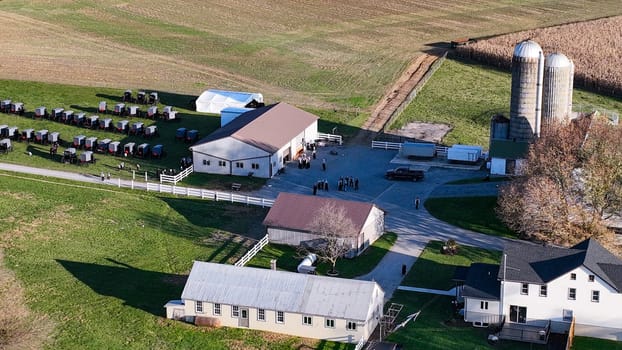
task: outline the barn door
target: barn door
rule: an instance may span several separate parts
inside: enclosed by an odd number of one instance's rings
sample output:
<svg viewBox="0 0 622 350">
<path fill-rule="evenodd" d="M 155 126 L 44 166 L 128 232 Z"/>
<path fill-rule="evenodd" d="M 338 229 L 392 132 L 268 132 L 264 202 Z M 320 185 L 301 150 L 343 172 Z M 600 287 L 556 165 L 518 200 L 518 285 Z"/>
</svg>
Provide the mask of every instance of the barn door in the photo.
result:
<svg viewBox="0 0 622 350">
<path fill-rule="evenodd" d="M 249 327 L 249 315 L 248 308 L 240 308 L 239 325 L 239 327 Z"/>
</svg>

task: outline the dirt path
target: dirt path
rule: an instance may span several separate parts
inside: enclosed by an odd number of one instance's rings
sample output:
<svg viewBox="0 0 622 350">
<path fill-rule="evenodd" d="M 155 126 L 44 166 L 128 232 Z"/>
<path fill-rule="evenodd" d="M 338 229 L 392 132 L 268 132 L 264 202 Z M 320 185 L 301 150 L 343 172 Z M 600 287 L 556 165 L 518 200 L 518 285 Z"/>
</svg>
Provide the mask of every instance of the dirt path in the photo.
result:
<svg viewBox="0 0 622 350">
<path fill-rule="evenodd" d="M 353 140 L 356 143 L 368 143 L 371 137 L 381 130 L 423 77 L 435 61 L 439 59 L 443 52 L 425 53 L 415 58 L 408 67 L 388 91 L 374 109 L 371 115 L 362 125 L 361 130 Z"/>
</svg>

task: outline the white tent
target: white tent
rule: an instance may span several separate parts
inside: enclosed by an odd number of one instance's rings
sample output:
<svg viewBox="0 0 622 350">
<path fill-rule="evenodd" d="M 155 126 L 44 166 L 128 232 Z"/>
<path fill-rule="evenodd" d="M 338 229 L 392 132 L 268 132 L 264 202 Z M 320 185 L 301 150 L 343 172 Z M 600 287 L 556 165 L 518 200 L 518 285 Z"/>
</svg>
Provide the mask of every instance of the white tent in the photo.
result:
<svg viewBox="0 0 622 350">
<path fill-rule="evenodd" d="M 260 103 L 263 103 L 263 98 L 262 94 L 258 93 L 239 92 L 218 90 L 211 89 L 203 92 L 196 101 L 196 111 L 205 113 L 220 114 L 221 110 L 228 107 L 236 107 L 243 108 L 253 101 Z"/>
</svg>

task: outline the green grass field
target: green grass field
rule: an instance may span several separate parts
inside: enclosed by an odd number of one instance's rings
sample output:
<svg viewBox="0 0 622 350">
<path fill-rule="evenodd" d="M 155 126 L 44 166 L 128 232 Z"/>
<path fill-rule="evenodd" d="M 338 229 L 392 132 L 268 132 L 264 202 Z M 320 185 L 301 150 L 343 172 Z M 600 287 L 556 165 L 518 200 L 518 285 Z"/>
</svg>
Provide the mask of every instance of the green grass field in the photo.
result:
<svg viewBox="0 0 622 350">
<path fill-rule="evenodd" d="M 441 142 L 448 145 L 457 144 L 469 144 L 480 145 L 488 149 L 489 137 L 490 119 L 493 114 L 500 113 L 509 116 L 510 87 L 511 79 L 510 73 L 474 63 L 468 63 L 447 59 L 412 102 L 390 128 L 397 129 L 412 121 L 450 124 L 452 129 Z M 584 106 L 591 105 L 610 110 L 622 112 L 622 100 L 575 89 L 573 99 L 573 104 Z"/>
<path fill-rule="evenodd" d="M 379 238 L 359 256 L 353 259 L 339 259 L 336 265 L 336 269 L 339 273 L 339 277 L 346 278 L 352 278 L 366 274 L 372 270 L 380 261 L 393 245 L 397 239 L 397 234 L 389 232 Z M 277 259 L 277 269 L 296 272 L 298 265 L 303 257 L 299 256 L 296 248 L 288 245 L 268 244 L 246 265 L 251 266 L 265 268 L 270 268 L 270 260 Z M 316 272 L 321 275 L 325 275 L 331 268 L 330 264 L 323 262 L 319 262 L 317 266 Z"/>
<path fill-rule="evenodd" d="M 291 349 L 307 342 L 314 349 L 346 349 L 342 345 L 234 329 L 199 329 L 181 322 L 165 320 L 163 305 L 169 300 L 179 298 L 193 260 L 234 263 L 256 240 L 243 235 L 251 233 L 259 237 L 266 209 L 218 203 L 100 187 L 86 188 L 81 184 L 38 178 L 24 178 L 1 172 L 0 177 L 0 245 L 3 249 L 5 266 L 14 271 L 24 290 L 24 302 L 37 314 L 53 322 L 56 326 L 47 339 L 46 347 L 52 349 L 178 349 L 182 348 L 223 349 Z"/>
<path fill-rule="evenodd" d="M 424 204 L 429 213 L 435 217 L 456 226 L 474 231 L 497 236 L 512 238 L 517 238 L 516 234 L 507 228 L 496 216 L 495 209 L 497 200 L 496 196 L 472 197 L 428 198 Z"/>
</svg>

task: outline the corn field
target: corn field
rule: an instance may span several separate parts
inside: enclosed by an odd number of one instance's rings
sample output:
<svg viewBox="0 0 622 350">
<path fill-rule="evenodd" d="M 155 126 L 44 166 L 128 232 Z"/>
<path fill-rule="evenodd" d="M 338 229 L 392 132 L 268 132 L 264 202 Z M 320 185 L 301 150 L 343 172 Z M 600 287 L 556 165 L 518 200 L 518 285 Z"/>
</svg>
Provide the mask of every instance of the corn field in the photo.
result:
<svg viewBox="0 0 622 350">
<path fill-rule="evenodd" d="M 480 40 L 469 45 L 458 47 L 456 51 L 458 56 L 482 62 L 502 68 L 510 69 L 513 50 L 515 45 L 522 40 L 529 39 L 533 40 L 540 44 L 545 54 L 557 52 L 564 54 L 575 63 L 575 77 L 574 84 L 581 87 L 608 95 L 622 96 L 622 31 L 622 16 L 618 16 L 590 21 L 574 23 L 552 27 L 536 29 L 507 34 L 488 39 Z"/>
</svg>

